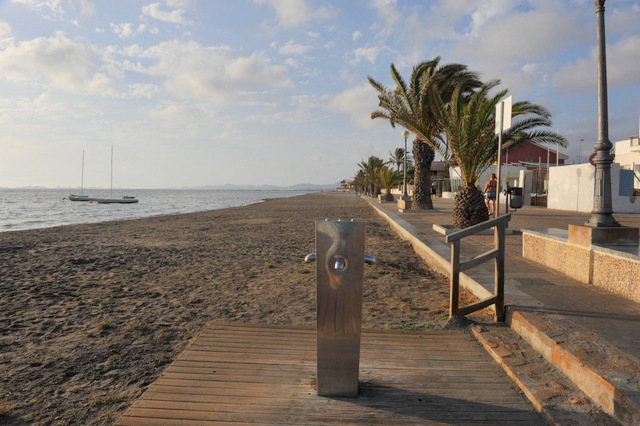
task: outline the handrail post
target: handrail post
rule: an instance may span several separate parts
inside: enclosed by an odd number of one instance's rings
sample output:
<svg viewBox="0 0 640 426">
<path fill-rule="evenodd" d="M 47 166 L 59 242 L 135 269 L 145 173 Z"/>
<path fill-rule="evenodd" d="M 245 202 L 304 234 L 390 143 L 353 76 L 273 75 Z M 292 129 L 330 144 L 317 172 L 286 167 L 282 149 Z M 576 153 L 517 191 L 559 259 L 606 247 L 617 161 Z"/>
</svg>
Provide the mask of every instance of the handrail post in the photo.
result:
<svg viewBox="0 0 640 426">
<path fill-rule="evenodd" d="M 460 261 L 460 240 L 456 240 L 451 243 L 451 267 L 450 290 L 450 305 L 449 316 L 452 317 L 458 315 L 459 283 Z"/>
<path fill-rule="evenodd" d="M 450 277 L 450 303 L 449 316 L 463 316 L 495 304 L 495 321 L 504 322 L 505 317 L 504 300 L 505 264 L 505 237 L 507 223 L 510 219 L 510 214 L 498 218 L 461 230 L 445 236 L 445 243 L 451 244 Z M 495 259 L 494 275 L 494 294 L 490 297 L 463 307 L 459 307 L 459 278 L 460 272 L 477 266 L 492 259 Z M 460 242 L 464 238 L 490 228 L 494 229 L 494 249 L 476 256 L 460 264 Z"/>
<path fill-rule="evenodd" d="M 495 227 L 494 234 L 494 244 L 498 251 L 495 261 L 495 275 L 494 279 L 496 300 L 495 307 L 495 320 L 498 322 L 504 322 L 504 291 L 505 257 L 505 223 L 503 223 Z"/>
</svg>

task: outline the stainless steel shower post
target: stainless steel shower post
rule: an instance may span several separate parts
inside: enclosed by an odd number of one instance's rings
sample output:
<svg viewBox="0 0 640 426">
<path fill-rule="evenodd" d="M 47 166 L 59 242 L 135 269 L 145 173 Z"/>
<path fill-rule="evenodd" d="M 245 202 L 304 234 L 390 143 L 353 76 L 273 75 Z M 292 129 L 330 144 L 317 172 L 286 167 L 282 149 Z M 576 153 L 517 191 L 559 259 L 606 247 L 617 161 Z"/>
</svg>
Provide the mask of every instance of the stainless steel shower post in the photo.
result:
<svg viewBox="0 0 640 426">
<path fill-rule="evenodd" d="M 362 298 L 362 289 L 365 259 L 364 249 L 365 237 L 365 222 L 351 221 L 316 221 L 316 268 L 317 290 L 317 364 L 318 396 L 357 396 L 360 349 Z"/>
</svg>

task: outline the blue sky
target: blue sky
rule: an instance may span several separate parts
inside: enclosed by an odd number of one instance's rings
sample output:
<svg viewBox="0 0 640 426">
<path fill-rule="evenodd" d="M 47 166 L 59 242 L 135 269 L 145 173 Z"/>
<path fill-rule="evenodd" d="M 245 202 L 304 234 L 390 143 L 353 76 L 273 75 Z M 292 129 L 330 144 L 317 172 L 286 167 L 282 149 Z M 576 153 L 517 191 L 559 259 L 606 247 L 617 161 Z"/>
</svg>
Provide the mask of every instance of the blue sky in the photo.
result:
<svg viewBox="0 0 640 426">
<path fill-rule="evenodd" d="M 595 47 L 596 20 L 593 0 L 434 0 L 430 1 L 356 0 L 345 1 L 293 0 L 0 0 L 0 187 L 35 185 L 72 187 L 80 184 L 81 151 L 85 151 L 85 186 L 109 187 L 109 146 L 115 150 L 114 186 L 125 188 L 169 188 L 231 183 L 288 185 L 305 182 L 324 184 L 352 178 L 360 161 L 373 154 L 387 159 L 390 151 L 402 145 L 401 128 L 391 129 L 388 123 L 368 116 L 378 105 L 366 76 L 390 85 L 389 66 L 393 62 L 406 77 L 416 63 L 441 55 L 443 63 L 460 62 L 481 73 L 484 80 L 499 78 L 515 99 L 541 103 L 551 110 L 555 127 L 572 143 L 565 151 L 575 162 L 580 138 L 584 160 L 597 139 L 597 113 Z M 610 138 L 613 142 L 637 134 L 640 111 L 640 3 L 636 0 L 609 0 L 606 5 Z"/>
</svg>

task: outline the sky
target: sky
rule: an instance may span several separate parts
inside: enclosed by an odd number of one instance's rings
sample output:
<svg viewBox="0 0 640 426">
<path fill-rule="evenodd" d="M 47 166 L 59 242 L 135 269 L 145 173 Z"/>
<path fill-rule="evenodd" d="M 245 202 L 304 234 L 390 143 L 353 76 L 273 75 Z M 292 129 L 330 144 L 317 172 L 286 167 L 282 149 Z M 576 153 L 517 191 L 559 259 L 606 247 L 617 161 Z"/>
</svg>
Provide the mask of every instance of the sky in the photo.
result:
<svg viewBox="0 0 640 426">
<path fill-rule="evenodd" d="M 394 149 L 403 146 L 402 130 L 381 119 L 371 120 L 370 113 L 378 108 L 376 93 L 368 84 L 367 75 L 391 87 L 389 68 L 393 63 L 408 80 L 414 65 L 440 55 L 442 63 L 462 63 L 481 74 L 482 80 L 499 79 L 515 100 L 528 100 L 545 106 L 552 112 L 553 128 L 569 139 L 570 147 L 561 150 L 574 162 L 580 153 L 584 162 L 597 139 L 596 22 L 594 0 L 17 0 L 0 0 L 0 187 L 42 186 L 53 187 L 80 187 L 83 155 L 85 187 L 110 187 L 110 149 L 114 149 L 114 188 L 175 188 L 225 184 L 286 186 L 300 183 L 331 184 L 354 177 L 359 163 L 373 154 L 387 160 Z M 609 0 L 606 4 L 606 23 L 609 101 L 609 135 L 612 142 L 638 135 L 640 108 L 640 2 L 636 0 Z"/>
</svg>

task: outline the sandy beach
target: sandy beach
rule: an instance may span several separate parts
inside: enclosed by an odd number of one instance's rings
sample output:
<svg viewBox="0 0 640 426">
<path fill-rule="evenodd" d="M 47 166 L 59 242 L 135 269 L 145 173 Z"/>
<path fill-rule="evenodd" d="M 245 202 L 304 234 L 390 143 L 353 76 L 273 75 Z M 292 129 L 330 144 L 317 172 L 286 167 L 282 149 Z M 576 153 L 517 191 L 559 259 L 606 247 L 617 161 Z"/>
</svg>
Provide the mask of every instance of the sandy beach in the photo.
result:
<svg viewBox="0 0 640 426">
<path fill-rule="evenodd" d="M 421 327 L 439 330 L 447 324 L 448 279 L 430 271 L 407 243 L 399 239 L 365 201 L 346 193 L 315 193 L 291 198 L 270 200 L 249 206 L 208 212 L 36 230 L 0 233 L 1 282 L 0 288 L 0 423 L 50 425 L 85 424 L 112 424 L 210 320 L 238 322 L 315 325 L 315 265 L 302 262 L 305 255 L 314 251 L 315 219 L 359 219 L 367 222 L 366 253 L 374 256 L 379 263 L 365 266 L 363 328 Z"/>
</svg>

